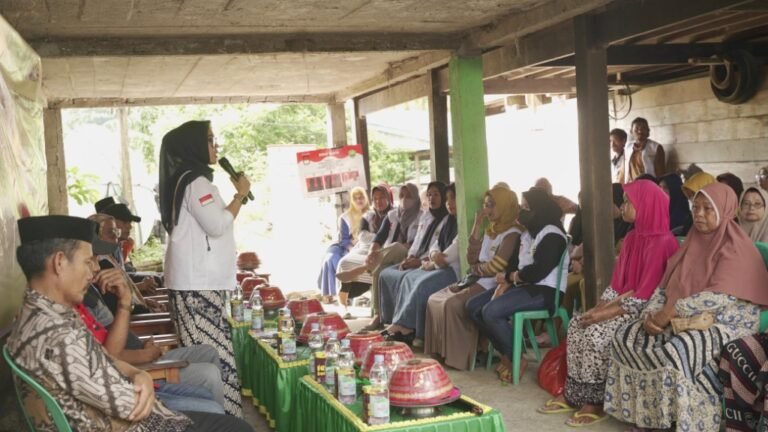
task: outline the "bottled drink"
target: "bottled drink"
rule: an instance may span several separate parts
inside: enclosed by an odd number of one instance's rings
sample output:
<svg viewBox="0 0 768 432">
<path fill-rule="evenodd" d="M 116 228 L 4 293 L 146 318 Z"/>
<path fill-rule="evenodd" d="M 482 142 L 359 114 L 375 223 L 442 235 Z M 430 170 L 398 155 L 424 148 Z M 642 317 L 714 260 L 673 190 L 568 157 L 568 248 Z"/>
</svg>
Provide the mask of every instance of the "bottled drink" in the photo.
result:
<svg viewBox="0 0 768 432">
<path fill-rule="evenodd" d="M 278 336 L 282 331 L 282 319 L 285 313 L 285 309 L 283 308 L 278 310 L 277 324 L 277 328 Z"/>
<path fill-rule="evenodd" d="M 389 414 L 390 408 L 389 403 L 388 380 L 388 375 L 387 370 L 384 364 L 384 355 L 376 355 L 374 358 L 374 364 L 369 374 L 371 385 L 369 397 L 368 412 L 368 422 L 372 425 L 384 424 L 389 422 Z"/>
<path fill-rule="evenodd" d="M 288 333 L 294 334 L 295 330 L 295 322 L 291 315 L 290 309 L 284 308 L 280 318 L 281 322 L 280 323 L 280 331 L 284 333 L 290 332 Z"/>
<path fill-rule="evenodd" d="M 297 352 L 295 335 L 294 330 L 294 321 L 288 309 L 285 310 L 282 320 L 281 342 L 279 350 L 283 360 L 288 361 L 292 361 L 296 359 Z"/>
<path fill-rule="evenodd" d="M 311 331 L 308 338 L 308 345 L 311 351 L 310 365 L 310 371 L 313 376 L 315 375 L 315 368 L 316 358 L 315 353 L 319 351 L 323 350 L 323 337 L 320 331 L 319 327 L 319 323 L 313 323 L 311 327 Z"/>
<path fill-rule="evenodd" d="M 340 349 L 340 344 L 337 338 L 337 334 L 335 331 L 330 333 L 330 336 L 325 345 L 326 362 L 325 369 L 325 384 L 327 389 L 333 394 L 335 393 L 335 370 Z"/>
<path fill-rule="evenodd" d="M 335 372 L 336 379 L 335 386 L 337 399 L 344 404 L 353 404 L 356 400 L 356 386 L 354 366 L 355 357 L 353 352 L 350 347 L 350 342 L 348 338 L 341 341 L 341 348 L 338 356 L 337 365 Z"/>
<path fill-rule="evenodd" d="M 252 293 L 250 302 L 252 311 L 251 324 L 251 328 L 255 333 L 259 334 L 263 332 L 264 326 L 264 317 L 263 302 L 258 289 L 254 289 Z"/>
<path fill-rule="evenodd" d="M 231 311 L 233 320 L 237 322 L 243 322 L 243 293 L 239 284 L 235 290 L 232 296 L 231 301 Z"/>
</svg>

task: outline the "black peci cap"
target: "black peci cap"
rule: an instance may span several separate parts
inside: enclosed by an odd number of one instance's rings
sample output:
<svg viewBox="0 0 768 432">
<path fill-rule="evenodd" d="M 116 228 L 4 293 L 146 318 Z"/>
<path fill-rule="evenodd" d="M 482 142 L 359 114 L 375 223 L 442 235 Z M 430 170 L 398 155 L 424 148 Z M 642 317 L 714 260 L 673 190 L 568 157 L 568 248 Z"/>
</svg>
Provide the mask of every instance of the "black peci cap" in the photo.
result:
<svg viewBox="0 0 768 432">
<path fill-rule="evenodd" d="M 91 243 L 95 240 L 97 236 L 98 224 L 92 221 L 83 218 L 60 215 L 52 215 L 48 216 L 41 216 L 22 218 L 17 221 L 21 241 L 22 245 L 31 242 L 58 238 L 79 240 Z"/>
<path fill-rule="evenodd" d="M 115 219 L 127 222 L 140 222 L 141 218 L 132 214 L 127 205 L 120 203 L 116 203 L 118 204 L 113 204 L 102 209 L 100 213 L 101 213 L 113 216 Z"/>
<path fill-rule="evenodd" d="M 108 207 L 112 205 L 117 204 L 116 203 L 113 197 L 106 197 L 96 202 L 94 205 L 96 213 L 103 213 L 103 210 Z"/>
</svg>

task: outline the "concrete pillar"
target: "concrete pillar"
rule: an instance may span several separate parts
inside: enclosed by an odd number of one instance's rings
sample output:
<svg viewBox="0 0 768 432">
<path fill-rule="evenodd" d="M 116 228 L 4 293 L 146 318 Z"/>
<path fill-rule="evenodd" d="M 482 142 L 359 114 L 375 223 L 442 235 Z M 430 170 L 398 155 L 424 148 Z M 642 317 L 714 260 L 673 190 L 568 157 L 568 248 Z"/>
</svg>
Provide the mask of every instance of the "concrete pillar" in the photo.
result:
<svg viewBox="0 0 768 432">
<path fill-rule="evenodd" d="M 61 109 L 44 109 L 43 113 L 45 146 L 47 169 L 48 209 L 50 215 L 68 215 L 68 200 L 66 170 L 61 113 Z"/>
<path fill-rule="evenodd" d="M 592 25 L 592 17 L 584 15 L 574 18 L 575 63 L 576 75 L 581 189 L 582 198 L 584 249 L 584 274 L 586 282 L 586 296 L 587 308 L 595 305 L 600 294 L 609 285 L 614 263 L 614 247 L 611 200 L 602 199 L 611 195 L 611 175 L 606 144 L 609 127 L 606 48 Z"/>
<path fill-rule="evenodd" d="M 430 92 L 428 96 L 428 105 L 430 129 L 430 143 L 431 179 L 441 181 L 447 184 L 450 180 L 448 126 L 447 97 L 441 93 L 437 69 L 433 69 L 428 76 L 430 84 Z"/>
<path fill-rule="evenodd" d="M 481 200 L 489 184 L 486 139 L 482 57 L 478 54 L 471 56 L 455 56 L 450 60 L 449 71 L 454 163 L 457 194 L 459 241 L 459 250 L 466 252 L 475 212 L 482 206 Z M 460 253 L 462 274 L 467 271 L 466 254 Z"/>
<path fill-rule="evenodd" d="M 355 133 L 357 144 L 361 145 L 363 152 L 363 156 L 364 170 L 366 178 L 367 190 L 370 191 L 372 186 L 372 182 L 370 174 L 370 163 L 369 146 L 367 126 L 367 121 L 365 117 L 360 115 L 359 99 L 355 98 L 353 104 Z"/>
<path fill-rule="evenodd" d="M 130 164 L 129 135 L 128 112 L 128 108 L 120 107 L 118 111 L 121 151 L 121 175 L 122 197 L 126 200 L 128 205 L 135 213 L 136 212 L 133 194 L 132 181 L 132 174 Z"/>
<path fill-rule="evenodd" d="M 336 103 L 331 103 L 327 105 L 327 116 L 328 120 L 327 125 L 328 147 L 342 147 L 347 145 L 346 124 L 344 102 L 338 102 Z"/>
</svg>

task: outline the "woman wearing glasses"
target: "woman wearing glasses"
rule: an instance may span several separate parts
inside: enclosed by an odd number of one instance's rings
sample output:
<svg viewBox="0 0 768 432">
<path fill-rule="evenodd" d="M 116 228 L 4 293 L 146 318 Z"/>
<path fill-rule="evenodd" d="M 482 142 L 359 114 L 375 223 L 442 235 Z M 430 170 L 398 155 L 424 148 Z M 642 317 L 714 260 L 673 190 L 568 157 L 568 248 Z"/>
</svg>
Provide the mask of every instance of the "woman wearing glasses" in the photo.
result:
<svg viewBox="0 0 768 432">
<path fill-rule="evenodd" d="M 184 346 L 207 344 L 216 348 L 221 359 L 222 377 L 225 387 L 225 412 L 242 417 L 240 390 L 234 358 L 229 325 L 222 313 L 224 309 L 224 291 L 235 288 L 235 247 L 233 223 L 250 188 L 250 181 L 242 174 L 231 180 L 236 190 L 233 198 L 226 200 L 222 198 L 217 187 L 212 184 L 214 170 L 209 166 L 217 162 L 217 146 L 209 121 L 189 121 L 167 133 L 163 138 L 160 154 L 159 192 L 162 222 L 169 235 L 165 259 L 165 282 L 170 291 L 169 299 L 181 341 Z"/>
<path fill-rule="evenodd" d="M 766 196 L 766 192 L 756 187 L 750 187 L 741 196 L 739 212 L 739 223 L 753 242 L 768 242 L 768 218 L 765 217 Z"/>
</svg>

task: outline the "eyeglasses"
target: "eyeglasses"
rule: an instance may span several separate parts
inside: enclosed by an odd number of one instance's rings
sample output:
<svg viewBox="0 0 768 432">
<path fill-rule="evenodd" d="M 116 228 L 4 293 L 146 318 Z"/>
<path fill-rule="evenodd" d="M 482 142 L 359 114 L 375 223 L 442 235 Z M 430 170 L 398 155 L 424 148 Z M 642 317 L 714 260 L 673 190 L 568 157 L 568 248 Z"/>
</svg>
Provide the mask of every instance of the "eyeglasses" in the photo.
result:
<svg viewBox="0 0 768 432">
<path fill-rule="evenodd" d="M 210 135 L 212 136 L 208 136 L 208 145 L 213 147 L 217 149 L 219 148 L 217 137 Z"/>
<path fill-rule="evenodd" d="M 743 210 L 755 209 L 758 210 L 763 208 L 764 204 L 761 202 L 756 202 L 752 203 L 752 202 L 745 201 L 741 203 L 740 208 Z"/>
<path fill-rule="evenodd" d="M 757 184 L 758 183 L 760 183 L 768 179 L 768 173 L 760 173 L 755 176 Z"/>
<path fill-rule="evenodd" d="M 114 228 L 112 229 L 107 231 L 107 233 L 111 233 L 116 237 L 120 237 L 120 236 L 122 232 L 120 228 Z"/>
</svg>

